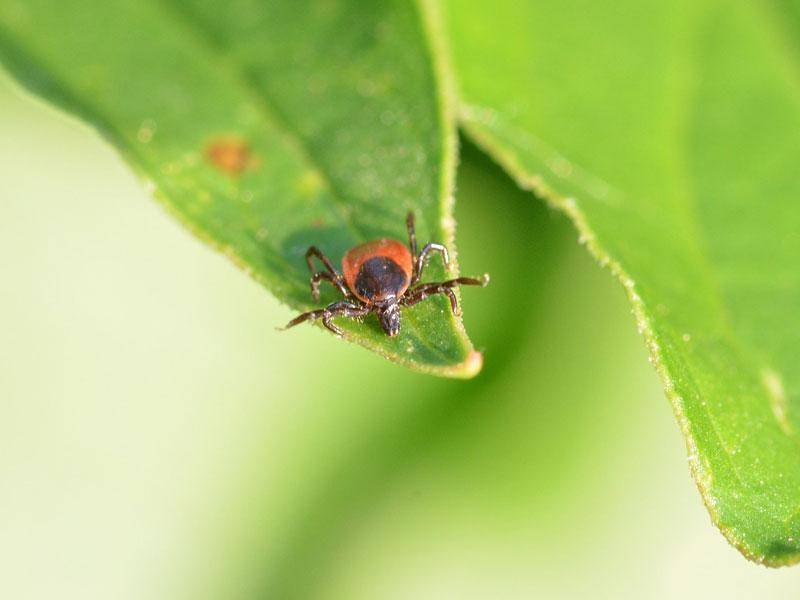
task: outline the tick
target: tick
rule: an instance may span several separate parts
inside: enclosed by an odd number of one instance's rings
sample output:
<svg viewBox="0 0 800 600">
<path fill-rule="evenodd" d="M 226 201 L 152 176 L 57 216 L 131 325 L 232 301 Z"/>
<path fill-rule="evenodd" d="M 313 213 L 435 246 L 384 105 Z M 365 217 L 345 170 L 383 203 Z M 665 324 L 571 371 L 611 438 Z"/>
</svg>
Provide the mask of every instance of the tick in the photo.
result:
<svg viewBox="0 0 800 600">
<path fill-rule="evenodd" d="M 446 269 L 449 265 L 449 255 L 446 246 L 436 243 L 427 243 L 418 254 L 414 224 L 414 214 L 410 211 L 406 221 L 409 239 L 408 246 L 397 240 L 386 238 L 370 241 L 350 249 L 342 258 L 342 273 L 337 272 L 329 258 L 316 247 L 311 245 L 305 255 L 306 261 L 311 272 L 310 285 L 312 298 L 318 301 L 320 282 L 326 281 L 332 284 L 344 298 L 323 308 L 302 313 L 287 324 L 287 329 L 308 320 L 322 319 L 323 325 L 340 337 L 343 333 L 331 320 L 336 317 L 361 318 L 374 311 L 386 335 L 396 336 L 400 329 L 400 308 L 414 305 L 434 294 L 448 295 L 453 315 L 460 315 L 457 299 L 453 289 L 460 285 L 485 286 L 489 280 L 488 274 L 480 278 L 460 277 L 440 282 L 420 283 L 422 272 L 431 253 L 437 252 L 441 254 Z M 325 269 L 317 271 L 314 266 L 313 257 L 320 260 Z"/>
</svg>

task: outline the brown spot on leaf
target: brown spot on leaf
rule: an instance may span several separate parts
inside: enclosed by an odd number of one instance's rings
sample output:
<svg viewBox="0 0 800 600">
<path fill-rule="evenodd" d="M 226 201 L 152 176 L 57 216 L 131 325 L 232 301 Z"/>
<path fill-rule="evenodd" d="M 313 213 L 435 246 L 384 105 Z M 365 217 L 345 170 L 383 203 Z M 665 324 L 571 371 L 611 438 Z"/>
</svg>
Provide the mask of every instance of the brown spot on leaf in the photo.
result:
<svg viewBox="0 0 800 600">
<path fill-rule="evenodd" d="M 237 176 L 245 171 L 253 168 L 258 165 L 258 158 L 254 155 L 246 141 L 239 138 L 229 137 L 216 139 L 208 145 L 205 155 L 208 161 L 218 169 L 232 176 Z"/>
<path fill-rule="evenodd" d="M 312 228 L 318 229 L 322 228 L 325 224 L 325 222 L 323 218 L 316 218 L 311 221 Z"/>
</svg>

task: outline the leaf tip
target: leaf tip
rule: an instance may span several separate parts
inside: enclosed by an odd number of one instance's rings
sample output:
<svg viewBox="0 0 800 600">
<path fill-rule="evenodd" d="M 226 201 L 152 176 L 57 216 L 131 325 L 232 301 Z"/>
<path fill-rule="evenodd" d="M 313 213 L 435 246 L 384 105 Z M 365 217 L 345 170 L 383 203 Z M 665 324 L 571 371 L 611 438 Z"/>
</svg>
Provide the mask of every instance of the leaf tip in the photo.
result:
<svg viewBox="0 0 800 600">
<path fill-rule="evenodd" d="M 464 361 L 446 369 L 443 374 L 449 377 L 464 379 L 471 379 L 478 375 L 482 369 L 483 365 L 483 354 L 479 351 L 471 349 Z"/>
</svg>

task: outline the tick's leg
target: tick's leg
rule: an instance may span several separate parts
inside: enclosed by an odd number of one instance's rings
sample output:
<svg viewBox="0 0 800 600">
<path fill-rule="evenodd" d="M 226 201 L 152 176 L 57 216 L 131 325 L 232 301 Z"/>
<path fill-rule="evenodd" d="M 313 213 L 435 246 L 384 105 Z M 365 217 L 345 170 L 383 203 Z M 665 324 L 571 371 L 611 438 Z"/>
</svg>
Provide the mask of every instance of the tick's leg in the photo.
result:
<svg viewBox="0 0 800 600">
<path fill-rule="evenodd" d="M 416 275 L 417 246 L 415 231 L 415 219 L 413 211 L 410 211 L 407 216 L 406 222 L 408 231 L 409 241 L 409 246 L 412 257 L 412 263 L 414 271 L 413 275 Z"/>
<path fill-rule="evenodd" d="M 313 264 L 313 257 L 316 256 L 330 273 L 338 276 L 338 274 L 330 260 L 324 253 L 315 246 L 310 246 L 305 254 L 305 258 L 309 269 L 313 275 L 316 271 Z"/>
<path fill-rule="evenodd" d="M 461 277 L 441 282 L 423 284 L 409 291 L 401 300 L 401 304 L 407 306 L 411 306 L 418 303 L 432 295 L 443 293 L 447 295 L 450 301 L 452 311 L 454 315 L 459 315 L 460 313 L 456 297 L 453 288 L 459 285 L 472 285 L 485 286 L 489 279 L 486 274 L 482 279 L 478 279 L 466 277 Z"/>
<path fill-rule="evenodd" d="M 319 300 L 319 284 L 321 280 L 327 280 L 336 287 L 342 294 L 346 298 L 351 297 L 340 274 L 334 268 L 329 258 L 315 246 L 310 246 L 306 253 L 305 258 L 312 275 L 310 282 L 311 295 L 314 300 Z M 327 271 L 315 271 L 313 260 L 315 256 L 322 262 Z"/>
<path fill-rule="evenodd" d="M 322 309 L 306 312 L 296 317 L 287 324 L 284 328 L 285 330 L 308 320 L 315 320 L 321 318 L 325 327 L 340 336 L 344 333 L 332 323 L 332 318 L 339 316 L 343 316 L 351 318 L 356 318 L 366 315 L 370 310 L 366 305 L 360 304 L 356 304 L 350 301 L 337 301 Z"/>
<path fill-rule="evenodd" d="M 449 264 L 449 255 L 447 249 L 444 245 L 436 243 L 427 243 L 417 258 L 414 269 L 414 277 L 412 278 L 411 285 L 416 284 L 420 279 L 429 254 L 434 251 L 439 252 L 442 256 L 445 268 L 447 268 Z"/>
<path fill-rule="evenodd" d="M 369 309 L 365 307 L 357 307 L 353 306 L 336 311 L 329 312 L 322 317 L 323 325 L 338 336 L 343 336 L 343 331 L 333 324 L 331 319 L 336 316 L 342 316 L 350 318 L 358 318 L 366 315 L 369 311 Z"/>
<path fill-rule="evenodd" d="M 342 280 L 337 274 L 335 275 L 325 271 L 321 271 L 313 274 L 310 280 L 310 285 L 312 297 L 315 301 L 319 299 L 319 286 L 321 281 L 324 280 L 329 282 L 337 288 L 344 298 L 350 298 L 350 293 Z"/>
<path fill-rule="evenodd" d="M 400 302 L 405 306 L 412 306 L 420 302 L 433 295 L 441 293 L 447 295 L 450 301 L 451 306 L 451 310 L 454 315 L 460 315 L 457 299 L 452 288 L 443 286 L 438 284 L 421 286 L 411 293 L 407 293 Z"/>
</svg>

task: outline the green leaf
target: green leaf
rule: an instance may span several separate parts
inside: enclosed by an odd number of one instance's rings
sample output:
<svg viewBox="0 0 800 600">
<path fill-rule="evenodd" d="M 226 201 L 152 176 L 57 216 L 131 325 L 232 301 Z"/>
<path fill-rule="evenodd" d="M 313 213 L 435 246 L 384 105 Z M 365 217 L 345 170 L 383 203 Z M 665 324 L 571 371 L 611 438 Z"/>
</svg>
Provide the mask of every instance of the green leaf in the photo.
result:
<svg viewBox="0 0 800 600">
<path fill-rule="evenodd" d="M 800 280 L 800 52 L 797 15 L 773 2 L 659 1 L 622 0 L 612 4 L 577 0 L 497 1 L 487 5 L 460 0 L 447 0 L 445 17 L 460 94 L 464 130 L 524 185 L 569 215 L 592 254 L 621 280 L 686 440 L 691 468 L 712 518 L 730 542 L 749 558 L 773 566 L 800 560 Z"/>
<path fill-rule="evenodd" d="M 115 146 L 169 210 L 202 239 L 221 250 L 287 304 L 301 311 L 316 307 L 310 297 L 304 251 L 315 243 L 337 263 L 347 249 L 365 240 L 387 236 L 405 240 L 405 212 L 415 210 L 420 241 L 454 242 L 451 202 L 455 141 L 452 120 L 428 41 L 427 26 L 415 4 L 407 0 L 365 4 L 353 0 L 337 2 L 209 2 L 4 0 L 0 5 L 0 59 L 27 88 L 93 125 Z M 347 338 L 416 370 L 469 378 L 481 368 L 481 355 L 473 350 L 459 320 L 450 316 L 446 299 L 436 297 L 404 312 L 402 334 L 393 339 L 383 334 L 373 316 L 362 323 L 342 323 Z M 427 278 L 441 278 L 445 271 L 433 259 Z M 335 300 L 333 290 L 325 290 L 322 302 Z"/>
</svg>

